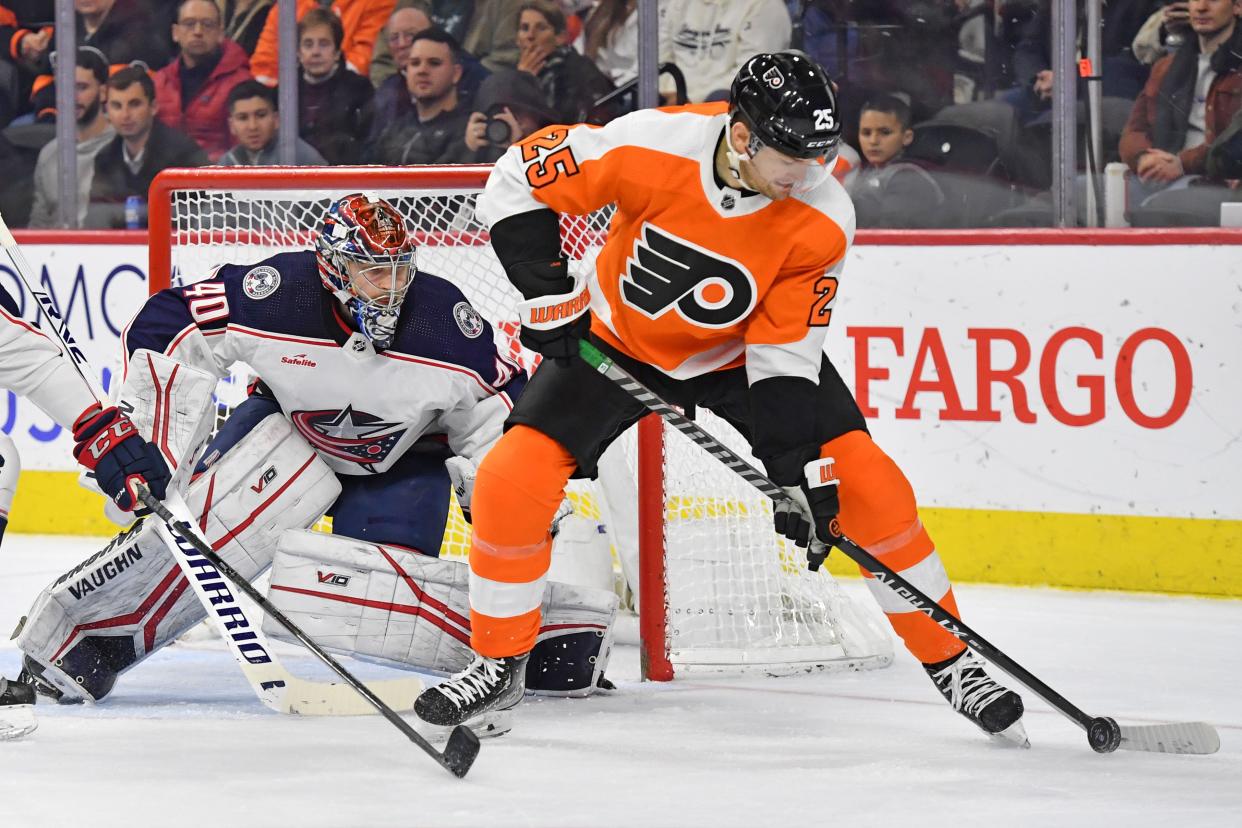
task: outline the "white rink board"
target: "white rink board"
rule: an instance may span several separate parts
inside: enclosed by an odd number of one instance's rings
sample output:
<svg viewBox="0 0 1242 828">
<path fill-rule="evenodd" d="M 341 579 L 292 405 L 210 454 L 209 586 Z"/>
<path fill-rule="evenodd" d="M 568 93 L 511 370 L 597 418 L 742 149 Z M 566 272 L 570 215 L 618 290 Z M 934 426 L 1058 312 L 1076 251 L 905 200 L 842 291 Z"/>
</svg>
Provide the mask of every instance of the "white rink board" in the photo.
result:
<svg viewBox="0 0 1242 828">
<path fill-rule="evenodd" d="M 1242 519 L 1242 340 L 1242 260 L 1228 246 L 864 246 L 853 249 L 842 283 L 826 349 L 848 383 L 877 412 L 870 424 L 879 441 L 899 460 L 925 504 L 944 507 Z M 29 245 L 23 245 L 28 258 L 50 281 L 90 359 L 101 368 L 118 364 L 118 332 L 146 296 L 146 248 L 138 245 Z M 996 331 L 1030 347 L 1030 365 L 1016 375 L 1034 422 L 1020 421 L 1005 383 L 992 384 L 992 402 L 998 421 L 963 420 L 978 409 L 975 328 Z M 0 424 L 15 435 L 27 469 L 72 470 L 67 441 L 31 404 L 9 398 L 0 407 Z M 921 344 L 939 338 L 961 406 L 954 413 L 941 392 L 915 394 L 904 419 L 899 417 Z M 1162 337 L 1182 345 L 1189 371 L 1181 374 L 1187 406 L 1160 421 L 1177 397 L 1175 361 Z M 991 366 L 1002 371 L 1013 365 L 1015 347 L 1006 340 L 991 345 Z M 1099 358 L 1087 340 L 1070 337 L 1057 349 L 1047 347 L 1057 332 L 1076 327 L 1099 341 Z M 1138 334 L 1131 370 L 1118 372 L 1117 360 L 1124 342 Z M 1078 426 L 1057 421 L 1051 412 L 1059 399 L 1063 418 L 1097 416 L 1096 421 Z M 1118 396 L 1118 373 L 1132 377 L 1133 403 Z M 919 375 L 929 384 L 937 378 L 933 348 Z M 0 264 L 0 284 L 14 293 L 18 280 Z M 1098 385 L 1101 404 L 1093 407 L 1091 388 Z M 857 347 L 868 355 L 866 365 L 855 359 Z M 26 317 L 34 318 L 33 303 L 26 297 Z M 900 356 L 891 331 L 900 328 Z M 1160 427 L 1136 424 L 1146 416 Z"/>
<path fill-rule="evenodd" d="M 826 349 L 850 386 L 879 412 L 870 427 L 911 478 L 921 501 L 934 506 L 1207 518 L 1242 518 L 1242 257 L 1232 247 L 963 246 L 959 247 L 856 247 L 843 279 Z M 922 339 L 939 334 L 964 412 L 977 411 L 976 343 L 967 336 L 972 329 L 1011 329 L 1030 346 L 1030 365 L 1017 376 L 1034 422 L 1019 422 L 1009 388 L 997 383 L 991 391 L 998 422 L 941 418 L 946 403 L 942 393 L 921 393 L 912 402 L 919 419 L 899 419 Z M 1072 415 L 1092 414 L 1091 392 L 1078 383 L 1099 385 L 1098 421 L 1080 426 L 1059 422 L 1050 412 L 1050 397 Z M 1098 358 L 1087 340 L 1069 339 L 1058 351 L 1047 347 L 1057 331 L 1086 328 L 1102 349 Z M 1183 413 L 1168 413 L 1169 423 L 1147 428 L 1134 421 L 1144 416 L 1158 420 L 1170 410 L 1178 381 L 1189 396 Z M 1156 329 L 1133 352 L 1132 372 L 1117 368 L 1122 344 L 1143 329 Z M 995 343 L 991 364 L 1001 370 L 1014 365 L 1015 346 Z M 1178 374 L 1169 348 L 1156 335 L 1181 343 L 1190 369 Z M 1124 408 L 1118 394 L 1118 375 L 1130 373 L 1134 400 Z M 900 327 L 904 348 L 900 357 L 894 343 L 867 328 Z M 890 377 L 859 383 L 859 370 L 887 370 Z M 865 341 L 869 366 L 859 365 L 854 350 Z M 919 376 L 935 380 L 934 361 L 928 357 Z"/>
</svg>

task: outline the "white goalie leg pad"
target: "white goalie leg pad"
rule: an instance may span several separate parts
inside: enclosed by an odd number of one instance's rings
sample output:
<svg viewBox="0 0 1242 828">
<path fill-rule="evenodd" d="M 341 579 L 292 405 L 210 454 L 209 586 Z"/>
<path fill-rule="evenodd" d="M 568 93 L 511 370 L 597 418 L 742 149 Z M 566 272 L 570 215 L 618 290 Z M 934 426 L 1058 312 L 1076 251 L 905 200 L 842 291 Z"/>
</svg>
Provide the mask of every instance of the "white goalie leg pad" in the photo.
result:
<svg viewBox="0 0 1242 828">
<path fill-rule="evenodd" d="M 324 648 L 444 675 L 461 671 L 472 661 L 468 592 L 469 568 L 465 562 L 438 559 L 396 548 L 333 535 L 291 530 L 282 535 L 272 570 L 268 599 Z M 581 696 L 591 694 L 608 663 L 617 604 L 614 592 L 549 582 L 545 591 L 543 623 L 527 674 L 527 690 L 548 694 Z M 287 631 L 266 619 L 263 630 L 272 637 L 290 640 Z"/>
<path fill-rule="evenodd" d="M 25 653 L 27 666 L 62 693 L 65 700 L 101 700 L 112 688 L 118 675 L 190 625 L 179 621 L 173 608 L 190 586 L 150 520 L 140 520 L 95 554 L 59 578 L 38 595 L 14 636 L 18 647 Z"/>
<path fill-rule="evenodd" d="M 125 380 L 117 397 L 117 406 L 129 416 L 140 434 L 155 445 L 168 465 L 171 475 L 170 490 L 182 490 L 192 471 L 194 459 L 211 432 L 215 422 L 216 409 L 213 398 L 218 379 L 208 372 L 146 349 L 138 349 L 131 355 Z M 128 525 L 134 517 L 113 507 L 105 510 L 108 517 L 121 525 Z M 98 491 L 93 476 L 83 471 L 79 481 L 85 488 Z"/>
<path fill-rule="evenodd" d="M 56 581 L 36 599 L 18 635 L 18 645 L 42 670 L 41 677 L 71 697 L 99 700 L 110 692 L 117 676 L 186 631 L 206 615 L 171 552 L 157 535 L 149 518 L 117 537 L 108 547 Z M 192 484 L 185 498 L 206 539 L 223 559 L 246 579 L 253 579 L 269 566 L 279 537 L 285 529 L 311 526 L 340 494 L 340 484 L 325 463 L 281 415 L 275 414 L 265 419 Z"/>
</svg>

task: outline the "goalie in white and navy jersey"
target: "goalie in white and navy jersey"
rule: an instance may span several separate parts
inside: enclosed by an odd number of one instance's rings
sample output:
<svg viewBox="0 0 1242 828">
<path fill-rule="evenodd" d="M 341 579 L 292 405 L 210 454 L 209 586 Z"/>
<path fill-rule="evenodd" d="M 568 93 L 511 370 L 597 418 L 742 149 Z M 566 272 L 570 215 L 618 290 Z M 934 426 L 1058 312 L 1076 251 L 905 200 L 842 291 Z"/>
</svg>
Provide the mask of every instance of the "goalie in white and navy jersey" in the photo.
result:
<svg viewBox="0 0 1242 828">
<path fill-rule="evenodd" d="M 404 218 L 385 200 L 358 193 L 332 203 L 315 238 L 315 249 L 279 254 L 253 265 L 221 264 L 205 280 L 156 293 L 121 334 L 127 362 L 120 403 L 162 451 L 207 539 L 234 568 L 250 579 L 274 564 L 269 598 L 325 646 L 440 672 L 461 670 L 470 661 L 466 563 L 438 560 L 453 488 L 467 511 L 475 466 L 494 443 L 527 377 L 491 326 L 452 283 L 417 269 L 415 243 Z M 99 700 L 109 692 L 117 676 L 206 615 L 157 535 L 139 527 L 117 538 L 107 550 L 61 578 L 39 597 L 19 638 L 30 675 L 50 692 Z M 589 692 L 600 676 L 615 597 L 581 597 L 568 586 L 566 595 L 550 590 L 550 611 L 567 613 L 547 632 L 561 641 L 543 666 L 536 689 Z M 214 416 L 211 391 L 236 361 L 246 365 L 259 380 L 205 448 L 198 452 Z M 325 513 L 332 518 L 332 535 L 306 531 Z"/>
</svg>

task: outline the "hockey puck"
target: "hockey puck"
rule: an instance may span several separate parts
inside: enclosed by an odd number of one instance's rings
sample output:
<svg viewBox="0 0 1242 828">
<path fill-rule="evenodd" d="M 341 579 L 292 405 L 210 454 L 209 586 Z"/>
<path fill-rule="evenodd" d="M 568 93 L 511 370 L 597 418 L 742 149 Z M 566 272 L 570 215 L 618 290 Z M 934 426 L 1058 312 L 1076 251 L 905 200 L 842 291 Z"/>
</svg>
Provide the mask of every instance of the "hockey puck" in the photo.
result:
<svg viewBox="0 0 1242 828">
<path fill-rule="evenodd" d="M 1121 741 L 1121 730 L 1115 720 L 1109 717 L 1097 717 L 1092 720 L 1088 729 L 1088 738 L 1091 748 L 1098 753 L 1110 753 L 1118 749 Z"/>
</svg>

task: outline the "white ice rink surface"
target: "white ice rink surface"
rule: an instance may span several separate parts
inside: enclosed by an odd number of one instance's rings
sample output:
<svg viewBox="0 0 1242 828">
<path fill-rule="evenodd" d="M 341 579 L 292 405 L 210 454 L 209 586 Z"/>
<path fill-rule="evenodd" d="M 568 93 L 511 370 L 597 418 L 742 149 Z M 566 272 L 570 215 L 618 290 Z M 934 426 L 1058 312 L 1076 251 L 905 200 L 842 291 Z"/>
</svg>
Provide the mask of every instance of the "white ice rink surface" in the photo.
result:
<svg viewBox="0 0 1242 828">
<path fill-rule="evenodd" d="M 40 729 L 22 741 L 0 743 L 0 826 L 114 826 L 499 826 L 975 826 L 1242 826 L 1242 602 L 1010 588 L 965 586 L 957 591 L 966 620 L 1082 709 L 1130 723 L 1204 719 L 1219 728 L 1223 747 L 1218 755 L 1093 754 L 1080 730 L 1028 693 L 1026 725 L 1034 747 L 1026 751 L 995 746 L 941 702 L 922 670 L 905 654 L 888 670 L 859 674 L 641 684 L 635 646 L 618 646 L 609 673 L 620 686 L 617 694 L 583 700 L 527 700 L 512 734 L 485 743 L 467 780 L 453 780 L 380 718 L 301 719 L 269 713 L 257 703 L 221 644 L 173 645 L 123 677 L 107 703 L 86 707 L 38 706 Z M 94 540 L 9 536 L 0 550 L 0 623 L 7 632 L 42 586 L 100 545 Z M 0 643 L 0 674 L 15 676 L 19 655 L 8 640 Z M 285 661 L 303 675 L 320 673 L 292 647 Z M 385 671 L 348 661 L 369 677 Z"/>
</svg>

